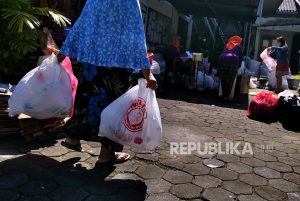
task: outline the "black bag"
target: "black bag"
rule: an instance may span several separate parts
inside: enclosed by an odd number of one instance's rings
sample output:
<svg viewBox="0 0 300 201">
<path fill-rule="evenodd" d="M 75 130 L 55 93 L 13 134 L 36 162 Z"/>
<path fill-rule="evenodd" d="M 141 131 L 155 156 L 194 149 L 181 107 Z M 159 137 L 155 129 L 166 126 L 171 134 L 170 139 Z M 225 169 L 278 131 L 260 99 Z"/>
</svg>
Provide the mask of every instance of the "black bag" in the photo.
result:
<svg viewBox="0 0 300 201">
<path fill-rule="evenodd" d="M 279 102 L 278 109 L 278 113 L 280 120 L 284 127 L 285 126 L 295 128 L 300 128 L 300 99 L 295 95 L 295 96 L 286 98 L 285 100 L 285 97 L 280 97 Z"/>
</svg>

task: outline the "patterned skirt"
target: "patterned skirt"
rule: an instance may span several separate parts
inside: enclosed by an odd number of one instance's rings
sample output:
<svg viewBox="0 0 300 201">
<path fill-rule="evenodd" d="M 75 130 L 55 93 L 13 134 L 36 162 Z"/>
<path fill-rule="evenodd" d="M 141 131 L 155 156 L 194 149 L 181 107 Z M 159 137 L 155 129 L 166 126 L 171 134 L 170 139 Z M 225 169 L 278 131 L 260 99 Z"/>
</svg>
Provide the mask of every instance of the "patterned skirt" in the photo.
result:
<svg viewBox="0 0 300 201">
<path fill-rule="evenodd" d="M 147 54 L 144 26 L 138 0 L 87 0 L 87 1 L 81 15 L 73 26 L 66 39 L 60 51 L 63 54 L 75 59 L 79 62 L 88 63 L 98 66 L 117 67 L 137 69 L 146 68 L 150 69 L 150 65 Z"/>
<path fill-rule="evenodd" d="M 84 72 L 78 75 L 79 83 L 76 96 L 74 113 L 73 117 L 69 120 L 65 126 L 65 131 L 68 136 L 80 140 L 99 141 L 98 133 L 99 129 L 100 121 L 100 116 L 103 109 L 116 99 L 123 94 L 129 89 L 131 88 L 132 70 L 123 68 L 115 68 L 97 67 L 87 64 L 86 63 Z"/>
<path fill-rule="evenodd" d="M 219 71 L 222 90 L 222 93 L 224 97 L 230 97 L 232 91 L 235 86 L 235 82 L 237 74 L 239 67 L 239 59 L 238 57 L 233 55 L 231 56 L 224 54 L 219 57 Z"/>
</svg>

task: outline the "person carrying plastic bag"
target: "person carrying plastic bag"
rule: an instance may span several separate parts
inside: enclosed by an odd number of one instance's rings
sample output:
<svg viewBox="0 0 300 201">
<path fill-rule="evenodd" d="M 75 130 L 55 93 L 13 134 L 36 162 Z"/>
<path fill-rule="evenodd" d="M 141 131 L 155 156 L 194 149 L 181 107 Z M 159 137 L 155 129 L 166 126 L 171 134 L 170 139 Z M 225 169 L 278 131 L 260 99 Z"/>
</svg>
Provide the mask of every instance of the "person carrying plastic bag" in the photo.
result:
<svg viewBox="0 0 300 201">
<path fill-rule="evenodd" d="M 127 161 L 130 159 L 130 154 L 123 152 L 123 145 L 108 138 L 98 136 L 99 130 L 101 112 L 111 103 L 131 88 L 133 73 L 137 71 L 142 73 L 147 81 L 147 87 L 153 90 L 157 89 L 157 82 L 150 70 L 150 64 L 147 53 L 145 33 L 139 2 L 138 0 L 122 1 L 124 0 L 87 0 L 80 16 L 74 24 L 62 46 L 58 56 L 60 62 L 66 55 L 84 64 L 83 70 L 78 77 L 79 81 L 74 114 L 64 127 L 67 138 L 60 144 L 77 151 L 82 151 L 80 140 L 101 142 L 101 148 L 99 156 L 95 166 L 104 166 Z"/>
<path fill-rule="evenodd" d="M 275 89 L 278 93 L 284 90 L 284 89 L 288 89 L 287 76 L 290 74 L 289 69 L 288 60 L 287 58 L 288 48 L 283 37 L 278 37 L 277 40 L 279 47 L 271 47 L 267 48 L 262 52 L 260 56 L 261 58 L 268 68 L 270 72 L 268 76 L 269 83 L 268 84 L 270 87 Z"/>
<path fill-rule="evenodd" d="M 162 133 L 162 126 L 159 108 L 157 103 L 156 96 L 154 91 L 146 87 L 146 79 L 140 79 L 138 85 L 133 88 L 106 107 L 101 114 L 101 122 L 99 130 L 99 136 L 108 138 L 123 145 L 127 145 L 135 148 L 147 150 L 152 150 L 160 144 Z"/>
<path fill-rule="evenodd" d="M 69 70 L 73 68 L 65 61 L 66 68 L 58 62 L 56 56 L 53 54 L 41 63 L 41 65 L 32 70 L 25 75 L 18 84 L 9 100 L 9 115 L 14 116 L 22 113 L 37 119 L 45 119 L 57 117 L 58 118 L 63 118 L 72 116 L 73 112 L 73 107 L 77 84 L 77 79 Z"/>
</svg>

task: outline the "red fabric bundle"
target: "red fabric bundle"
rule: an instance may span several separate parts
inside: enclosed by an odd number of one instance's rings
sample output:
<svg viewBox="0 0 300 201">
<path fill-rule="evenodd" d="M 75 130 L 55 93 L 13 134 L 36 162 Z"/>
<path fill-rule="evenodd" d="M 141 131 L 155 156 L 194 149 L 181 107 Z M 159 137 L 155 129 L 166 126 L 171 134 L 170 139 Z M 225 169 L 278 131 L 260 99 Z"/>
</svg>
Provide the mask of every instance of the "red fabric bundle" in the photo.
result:
<svg viewBox="0 0 300 201">
<path fill-rule="evenodd" d="M 276 94 L 272 92 L 266 91 L 264 91 L 258 94 L 251 100 L 249 108 L 246 113 L 248 117 L 265 120 L 271 120 L 275 118 L 278 104 L 279 96 Z"/>
</svg>

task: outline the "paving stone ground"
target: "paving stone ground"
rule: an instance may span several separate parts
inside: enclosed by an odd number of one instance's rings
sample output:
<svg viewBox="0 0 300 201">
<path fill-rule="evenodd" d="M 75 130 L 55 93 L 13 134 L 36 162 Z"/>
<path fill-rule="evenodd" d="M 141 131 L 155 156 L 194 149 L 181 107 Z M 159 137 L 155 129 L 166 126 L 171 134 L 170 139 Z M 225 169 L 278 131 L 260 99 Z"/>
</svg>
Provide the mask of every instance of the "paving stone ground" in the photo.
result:
<svg viewBox="0 0 300 201">
<path fill-rule="evenodd" d="M 286 130 L 280 123 L 274 123 L 268 124 L 248 119 L 244 114 L 249 100 L 241 98 L 232 103 L 219 101 L 214 95 L 200 94 L 185 92 L 172 91 L 158 99 L 163 123 L 163 140 L 161 146 L 153 151 L 139 151 L 128 147 L 124 149 L 132 155 L 132 159 L 126 163 L 104 168 L 94 168 L 101 145 L 96 142 L 88 142 L 82 141 L 85 152 L 81 153 L 64 148 L 59 144 L 63 140 L 52 136 L 47 140 L 39 140 L 32 142 L 27 142 L 19 137 L 7 137 L 0 140 L 0 201 L 127 201 L 175 201 L 179 200 L 210 201 L 300 201 L 300 136 L 298 132 Z M 227 155 L 221 153 L 213 154 L 193 152 L 189 155 L 170 155 L 170 146 L 171 142 L 219 142 L 222 147 L 227 142 L 234 142 L 239 143 L 238 150 L 242 150 L 243 146 L 249 142 L 255 154 L 240 155 L 236 153 Z"/>
</svg>

